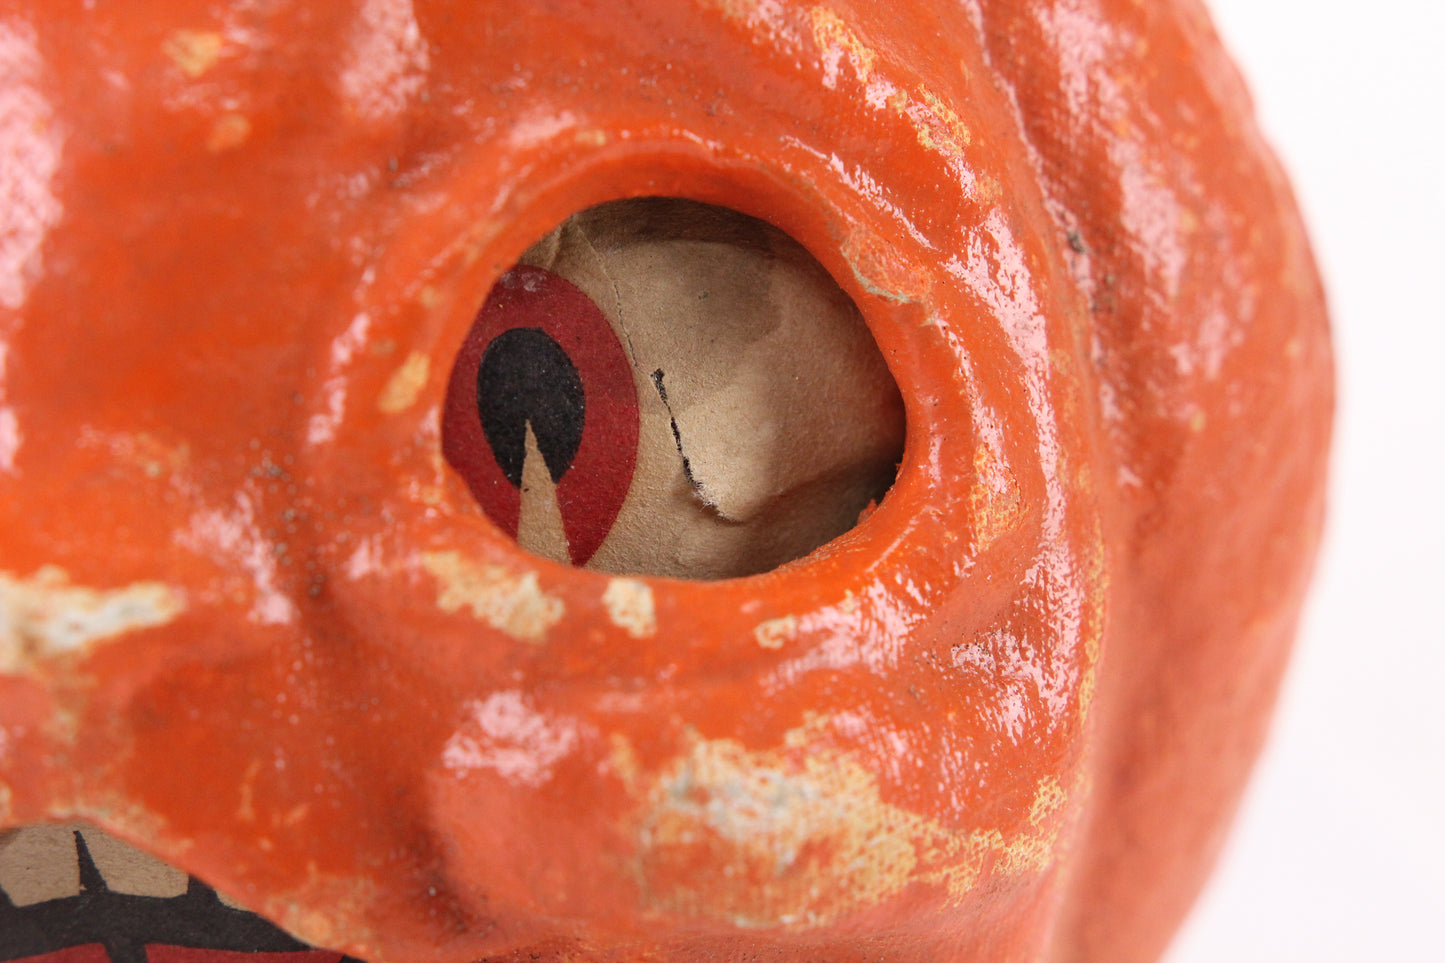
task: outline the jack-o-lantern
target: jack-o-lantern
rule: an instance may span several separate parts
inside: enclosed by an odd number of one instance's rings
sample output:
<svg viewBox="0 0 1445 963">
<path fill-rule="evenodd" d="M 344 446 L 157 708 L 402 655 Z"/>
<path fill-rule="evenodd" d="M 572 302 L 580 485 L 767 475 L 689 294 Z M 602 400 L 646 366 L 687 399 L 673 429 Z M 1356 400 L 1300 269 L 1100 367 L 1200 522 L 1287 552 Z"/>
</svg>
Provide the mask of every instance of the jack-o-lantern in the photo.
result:
<svg viewBox="0 0 1445 963">
<path fill-rule="evenodd" d="M 1251 124 L 1248 96 L 1193 2 L 982 0 L 0 4 L 0 829 L 76 819 L 203 881 L 301 940 L 378 962 L 471 960 L 1137 961 L 1156 957 L 1216 851 L 1252 759 L 1290 642 L 1320 527 L 1332 368 L 1319 283 L 1285 182 Z M 688 291 L 688 319 L 718 286 L 674 284 L 677 272 L 654 269 L 655 235 L 617 227 L 596 263 L 658 283 L 610 293 L 565 246 L 574 219 L 641 210 L 623 200 L 719 213 L 722 242 L 755 268 L 797 267 L 773 292 L 788 322 L 708 340 L 726 319 L 671 324 L 661 301 L 653 345 L 629 344 L 616 307 Z M 102 845 L 76 846 L 81 890 L 106 875 Z M 28 907 L 0 898 L 0 938 Z M 729 263 L 690 249 L 692 271 Z"/>
</svg>

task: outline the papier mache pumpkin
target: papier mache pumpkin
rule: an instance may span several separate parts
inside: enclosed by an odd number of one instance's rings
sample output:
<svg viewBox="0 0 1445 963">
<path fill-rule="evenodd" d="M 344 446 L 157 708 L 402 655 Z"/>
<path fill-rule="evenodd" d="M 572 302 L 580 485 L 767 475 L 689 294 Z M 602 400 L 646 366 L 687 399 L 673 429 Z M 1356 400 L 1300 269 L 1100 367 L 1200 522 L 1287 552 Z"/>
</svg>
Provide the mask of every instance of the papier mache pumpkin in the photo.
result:
<svg viewBox="0 0 1445 963">
<path fill-rule="evenodd" d="M 1287 185 L 1254 128 L 1247 96 L 1198 3 L 1117 0 L 460 2 L 455 1 L 4 3 L 0 12 L 0 960 L 231 960 L 235 954 L 435 963 L 487 960 L 1143 961 L 1158 957 L 1207 872 L 1260 741 L 1319 538 L 1332 366 L 1320 287 Z"/>
</svg>

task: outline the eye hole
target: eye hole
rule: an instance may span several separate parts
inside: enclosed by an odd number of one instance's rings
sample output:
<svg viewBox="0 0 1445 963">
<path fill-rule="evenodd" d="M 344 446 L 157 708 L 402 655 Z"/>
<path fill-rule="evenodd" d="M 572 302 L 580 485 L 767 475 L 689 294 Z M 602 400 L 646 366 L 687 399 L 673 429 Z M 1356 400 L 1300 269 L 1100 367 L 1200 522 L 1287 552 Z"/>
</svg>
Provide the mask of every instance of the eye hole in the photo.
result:
<svg viewBox="0 0 1445 963">
<path fill-rule="evenodd" d="M 856 525 L 893 483 L 904 443 L 904 417 L 900 394 L 856 306 L 805 249 L 775 227 L 730 210 L 674 198 L 645 198 L 600 205 L 575 214 L 538 242 L 497 282 L 476 318 L 453 368 L 443 420 L 443 452 L 489 517 L 531 553 L 612 573 L 720 579 L 765 571 L 807 554 Z"/>
</svg>

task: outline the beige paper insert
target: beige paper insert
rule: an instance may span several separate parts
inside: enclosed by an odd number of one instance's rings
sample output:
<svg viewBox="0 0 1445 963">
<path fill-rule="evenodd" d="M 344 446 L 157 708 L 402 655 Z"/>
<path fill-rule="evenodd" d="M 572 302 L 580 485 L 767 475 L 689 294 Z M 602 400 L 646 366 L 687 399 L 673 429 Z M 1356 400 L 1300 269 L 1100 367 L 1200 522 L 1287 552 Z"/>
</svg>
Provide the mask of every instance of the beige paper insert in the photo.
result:
<svg viewBox="0 0 1445 963">
<path fill-rule="evenodd" d="M 782 232 L 741 214 L 687 201 L 652 198 L 606 204 L 575 215 L 528 252 L 521 261 L 557 273 L 584 291 L 607 316 L 632 365 L 641 425 L 635 473 L 620 515 L 588 567 L 614 572 L 716 579 L 765 571 L 805 554 L 848 529 L 891 482 L 902 453 L 905 420 L 897 388 L 856 306 L 812 257 Z M 523 547 L 562 561 L 560 534 L 538 524 L 561 515 L 527 504 L 549 494 L 546 484 L 523 491 Z"/>
</svg>

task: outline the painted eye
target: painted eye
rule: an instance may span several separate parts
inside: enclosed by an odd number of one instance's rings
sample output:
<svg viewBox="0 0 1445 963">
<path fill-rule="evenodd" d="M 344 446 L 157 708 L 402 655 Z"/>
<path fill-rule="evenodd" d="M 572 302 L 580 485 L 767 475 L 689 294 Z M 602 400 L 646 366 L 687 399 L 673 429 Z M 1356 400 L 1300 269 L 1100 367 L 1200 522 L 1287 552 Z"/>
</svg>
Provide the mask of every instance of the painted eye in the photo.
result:
<svg viewBox="0 0 1445 963">
<path fill-rule="evenodd" d="M 900 395 L 857 308 L 820 265 L 789 237 L 765 223 L 732 211 L 683 200 L 649 198 L 602 205 L 576 214 L 531 248 L 493 287 L 459 353 L 450 381 L 443 423 L 443 452 L 493 522 L 536 555 L 610 572 L 712 579 L 757 573 L 800 557 L 851 528 L 890 486 L 901 457 L 904 429 Z"/>
<path fill-rule="evenodd" d="M 587 294 L 561 276 L 536 266 L 518 265 L 502 277 L 489 295 L 460 353 L 450 382 L 443 428 L 446 458 L 461 472 L 487 516 L 531 551 L 580 566 L 588 564 L 614 524 L 633 477 L 638 443 L 638 399 L 628 357 L 608 321 Z"/>
</svg>

